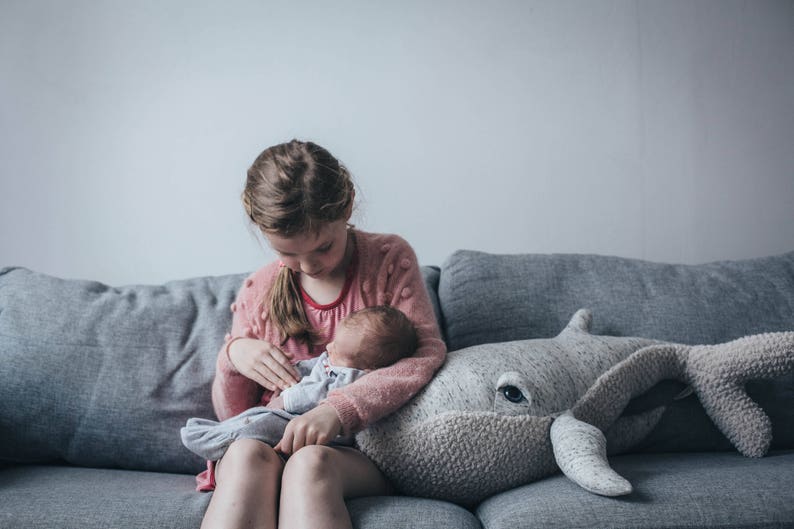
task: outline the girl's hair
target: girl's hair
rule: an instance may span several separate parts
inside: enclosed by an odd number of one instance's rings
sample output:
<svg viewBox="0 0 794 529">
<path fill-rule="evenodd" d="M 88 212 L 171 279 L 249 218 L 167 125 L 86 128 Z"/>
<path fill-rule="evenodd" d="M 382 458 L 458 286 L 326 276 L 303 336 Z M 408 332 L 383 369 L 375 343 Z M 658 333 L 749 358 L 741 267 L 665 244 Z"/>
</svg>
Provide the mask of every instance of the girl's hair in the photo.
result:
<svg viewBox="0 0 794 529">
<path fill-rule="evenodd" d="M 362 369 L 376 369 L 388 366 L 405 357 L 413 355 L 418 346 L 418 338 L 416 328 L 410 319 L 401 310 L 385 305 L 380 305 L 362 309 L 349 315 L 344 321 L 346 325 L 362 333 L 362 343 L 366 348 L 366 362 L 370 365 L 356 365 Z"/>
<path fill-rule="evenodd" d="M 249 218 L 262 232 L 287 237 L 305 233 L 315 234 L 327 223 L 345 219 L 353 203 L 354 191 L 352 180 L 346 168 L 324 148 L 313 143 L 293 140 L 266 149 L 257 157 L 248 171 L 242 201 Z M 282 336 L 282 343 L 291 337 L 306 343 L 312 343 L 316 337 L 303 309 L 299 287 L 293 273 L 288 267 L 282 266 L 269 296 L 269 318 Z"/>
</svg>

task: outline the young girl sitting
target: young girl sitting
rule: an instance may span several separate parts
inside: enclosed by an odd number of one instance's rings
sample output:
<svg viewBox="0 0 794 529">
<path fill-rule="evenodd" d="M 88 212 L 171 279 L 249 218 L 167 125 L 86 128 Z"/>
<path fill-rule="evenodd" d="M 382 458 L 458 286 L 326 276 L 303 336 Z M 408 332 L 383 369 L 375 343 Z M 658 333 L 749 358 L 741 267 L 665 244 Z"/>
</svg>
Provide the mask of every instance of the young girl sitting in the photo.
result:
<svg viewBox="0 0 794 529">
<path fill-rule="evenodd" d="M 272 446 L 252 438 L 233 441 L 219 461 L 209 461 L 207 470 L 198 477 L 198 490 L 214 490 L 201 527 L 336 528 L 352 527 L 344 499 L 361 496 L 390 494 L 392 488 L 373 462 L 354 448 L 326 446 L 339 435 L 350 436 L 399 408 L 425 386 L 444 361 L 445 349 L 413 249 L 399 236 L 367 233 L 349 226 L 355 193 L 348 171 L 326 149 L 309 142 L 292 141 L 263 150 L 249 170 L 242 200 L 247 214 L 280 258 L 247 277 L 232 307 L 232 330 L 219 352 L 212 394 L 216 415 L 221 421 L 256 406 L 267 406 L 275 390 L 284 390 L 299 381 L 293 363 L 320 355 L 335 334 L 340 321 L 349 314 L 366 307 L 385 304 L 398 308 L 413 322 L 418 336 L 416 352 L 387 367 L 372 371 L 351 384 L 331 392 L 323 403 L 289 421 L 278 447 L 282 453 L 290 456 L 286 464 Z"/>
<path fill-rule="evenodd" d="M 413 324 L 400 310 L 383 305 L 363 309 L 347 316 L 339 322 L 334 339 L 319 357 L 298 362 L 295 366 L 302 378 L 300 382 L 286 389 L 266 406 L 255 407 L 221 422 L 197 418 L 189 419 L 181 431 L 182 444 L 198 455 L 209 460 L 219 460 L 233 441 L 245 438 L 256 439 L 275 447 L 281 439 L 288 422 L 297 415 L 307 412 L 323 401 L 330 391 L 351 383 L 370 371 L 388 366 L 416 350 L 417 335 Z M 353 438 L 338 436 L 332 443 L 350 445 Z"/>
</svg>

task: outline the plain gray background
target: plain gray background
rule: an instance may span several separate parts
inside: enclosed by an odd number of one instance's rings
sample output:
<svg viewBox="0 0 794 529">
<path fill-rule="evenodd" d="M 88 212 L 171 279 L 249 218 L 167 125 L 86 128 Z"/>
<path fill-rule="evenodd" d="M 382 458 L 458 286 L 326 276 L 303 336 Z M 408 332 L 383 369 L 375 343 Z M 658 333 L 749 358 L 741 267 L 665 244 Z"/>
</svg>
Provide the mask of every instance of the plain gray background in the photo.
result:
<svg viewBox="0 0 794 529">
<path fill-rule="evenodd" d="M 115 284 L 152 283 L 200 275 L 249 271 L 273 258 L 247 227 L 239 199 L 247 167 L 264 147 L 296 137 L 322 143 L 349 167 L 358 185 L 359 204 L 354 221 L 364 230 L 400 233 L 414 245 L 422 264 L 439 264 L 458 247 L 505 253 L 595 253 L 686 263 L 769 255 L 794 250 L 794 1 L 350 1 L 322 2 L 244 1 L 0 0 L 0 265 L 21 265 L 59 276 L 95 279 Z"/>
</svg>

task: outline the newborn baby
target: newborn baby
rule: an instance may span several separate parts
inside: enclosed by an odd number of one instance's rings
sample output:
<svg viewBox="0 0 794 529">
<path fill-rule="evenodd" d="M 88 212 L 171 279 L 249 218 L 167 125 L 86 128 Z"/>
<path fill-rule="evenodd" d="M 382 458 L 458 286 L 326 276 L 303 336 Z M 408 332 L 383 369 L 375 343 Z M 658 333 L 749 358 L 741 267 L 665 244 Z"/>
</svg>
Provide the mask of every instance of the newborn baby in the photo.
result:
<svg viewBox="0 0 794 529">
<path fill-rule="evenodd" d="M 399 310 L 385 305 L 366 308 L 349 315 L 339 323 L 333 341 L 327 344 L 325 352 L 315 358 L 298 362 L 295 366 L 302 377 L 300 381 L 271 400 L 268 406 L 255 407 L 222 422 L 192 417 L 181 430 L 182 442 L 189 450 L 210 461 L 219 460 L 233 441 L 243 438 L 253 438 L 274 446 L 281 440 L 287 423 L 295 416 L 306 412 L 321 403 L 332 389 L 340 388 L 355 381 L 369 371 L 388 366 L 400 359 L 414 354 L 417 346 L 416 331 L 411 321 Z M 353 438 L 338 436 L 333 444 L 351 444 Z"/>
</svg>

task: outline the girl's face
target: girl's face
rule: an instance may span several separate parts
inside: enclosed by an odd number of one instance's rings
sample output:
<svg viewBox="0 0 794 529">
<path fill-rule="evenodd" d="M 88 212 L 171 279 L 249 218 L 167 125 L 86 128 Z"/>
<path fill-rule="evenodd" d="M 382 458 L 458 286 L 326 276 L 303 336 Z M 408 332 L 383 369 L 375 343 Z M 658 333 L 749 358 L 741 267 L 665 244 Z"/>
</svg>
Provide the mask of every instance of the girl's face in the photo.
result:
<svg viewBox="0 0 794 529">
<path fill-rule="evenodd" d="M 348 239 L 347 220 L 339 220 L 323 225 L 317 233 L 308 233 L 285 237 L 276 234 L 268 233 L 264 234 L 270 245 L 278 255 L 283 264 L 295 272 L 303 274 L 313 279 L 326 280 L 343 276 L 348 263 L 347 254 Z"/>
</svg>

